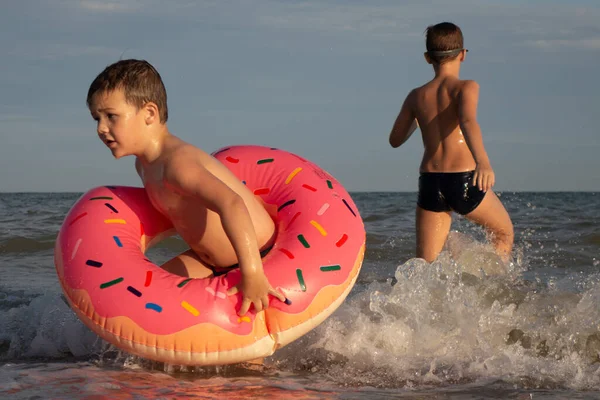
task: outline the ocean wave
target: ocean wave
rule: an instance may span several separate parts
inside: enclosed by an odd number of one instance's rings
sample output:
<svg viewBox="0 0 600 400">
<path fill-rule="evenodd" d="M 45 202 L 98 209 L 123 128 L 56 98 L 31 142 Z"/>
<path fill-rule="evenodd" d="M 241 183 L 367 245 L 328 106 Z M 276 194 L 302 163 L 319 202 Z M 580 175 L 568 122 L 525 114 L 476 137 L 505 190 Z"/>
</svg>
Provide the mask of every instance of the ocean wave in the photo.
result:
<svg viewBox="0 0 600 400">
<path fill-rule="evenodd" d="M 84 357 L 88 358 L 102 349 L 104 345 L 100 338 L 81 322 L 67 304 L 63 297 L 58 293 L 48 293 L 32 298 L 22 293 L 13 293 L 13 306 L 6 310 L 0 310 L 0 319 L 3 323 L 0 327 L 0 360 L 10 361 L 38 359 L 59 359 L 63 360 L 75 357 Z"/>
<path fill-rule="evenodd" d="M 584 242 L 584 243 L 593 245 L 600 246 L 600 234 L 596 233 L 592 234 L 590 234 L 585 236 L 582 238 Z M 598 255 L 598 258 L 600 258 L 600 254 L 596 254 Z"/>
<path fill-rule="evenodd" d="M 1 241 L 0 242 L 0 254 L 5 253 L 31 253 L 50 250 L 54 248 L 56 235 L 47 235 L 37 238 L 30 238 L 19 236 L 10 237 Z"/>
<path fill-rule="evenodd" d="M 596 365 L 600 360 L 600 334 L 596 323 L 600 316 L 597 305 L 600 300 L 600 281 L 596 275 L 579 294 L 563 290 L 565 283 L 555 282 L 549 286 L 523 280 L 519 268 L 498 269 L 498 261 L 493 254 L 471 247 L 466 250 L 461 261 L 452 260 L 446 252 L 432 265 L 415 258 L 398 267 L 394 282 L 374 282 L 345 302 L 336 313 L 310 333 L 273 355 L 278 368 L 299 372 L 303 371 L 328 377 L 341 385 L 389 388 L 416 388 L 485 382 L 491 380 L 537 389 L 546 388 L 594 389 L 600 386 Z"/>
<path fill-rule="evenodd" d="M 33 253 L 50 250 L 54 248 L 56 237 L 55 233 L 51 235 L 46 235 L 35 238 L 31 238 L 20 236 L 14 236 L 1 240 L 0 241 L 0 254 L 21 253 Z M 190 247 L 178 237 L 169 237 L 156 244 L 155 249 L 166 250 L 171 252 L 175 255 L 185 251 Z"/>
</svg>

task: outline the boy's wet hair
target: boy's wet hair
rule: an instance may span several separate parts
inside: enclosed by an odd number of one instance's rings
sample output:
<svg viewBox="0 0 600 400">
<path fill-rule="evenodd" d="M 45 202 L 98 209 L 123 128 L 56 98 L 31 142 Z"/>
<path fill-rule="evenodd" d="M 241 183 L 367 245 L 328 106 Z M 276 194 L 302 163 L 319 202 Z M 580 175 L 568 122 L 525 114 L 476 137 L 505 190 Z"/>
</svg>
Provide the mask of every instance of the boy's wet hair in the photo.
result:
<svg viewBox="0 0 600 400">
<path fill-rule="evenodd" d="M 159 115 L 161 123 L 166 123 L 168 119 L 167 94 L 163 82 L 159 73 L 151 64 L 144 60 L 127 59 L 116 62 L 106 67 L 95 79 L 90 86 L 87 97 L 87 104 L 89 109 L 94 96 L 98 93 L 103 93 L 110 92 L 114 90 L 122 89 L 126 100 L 130 104 L 134 106 L 139 110 L 148 102 L 154 102 L 157 106 L 159 110 Z"/>
<path fill-rule="evenodd" d="M 444 22 L 427 27 L 426 32 L 426 46 L 427 52 L 432 62 L 436 64 L 442 64 L 457 57 L 463 49 L 463 37 L 461 29 L 455 24 L 448 22 Z"/>
</svg>

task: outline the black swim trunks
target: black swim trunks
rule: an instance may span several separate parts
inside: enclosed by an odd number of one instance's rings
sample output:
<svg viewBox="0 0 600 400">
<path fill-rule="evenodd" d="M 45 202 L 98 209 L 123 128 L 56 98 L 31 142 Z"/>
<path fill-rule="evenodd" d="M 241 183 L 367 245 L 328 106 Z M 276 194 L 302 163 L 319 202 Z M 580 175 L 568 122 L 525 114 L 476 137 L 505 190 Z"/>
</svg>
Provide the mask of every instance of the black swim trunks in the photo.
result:
<svg viewBox="0 0 600 400">
<path fill-rule="evenodd" d="M 219 268 L 207 264 L 206 266 L 213 272 L 213 276 L 216 277 L 227 274 L 229 272 L 233 269 L 238 268 L 239 268 L 239 263 L 237 263 L 229 267 Z M 270 246 L 260 251 L 261 258 L 263 258 L 270 252 L 273 247 L 273 245 Z"/>
<path fill-rule="evenodd" d="M 419 181 L 418 206 L 426 210 L 435 212 L 454 211 L 462 215 L 465 215 L 473 211 L 481 202 L 485 196 L 485 192 L 480 190 L 477 186 L 472 186 L 474 171 L 450 173 L 437 173 L 425 172 L 420 174 Z"/>
</svg>

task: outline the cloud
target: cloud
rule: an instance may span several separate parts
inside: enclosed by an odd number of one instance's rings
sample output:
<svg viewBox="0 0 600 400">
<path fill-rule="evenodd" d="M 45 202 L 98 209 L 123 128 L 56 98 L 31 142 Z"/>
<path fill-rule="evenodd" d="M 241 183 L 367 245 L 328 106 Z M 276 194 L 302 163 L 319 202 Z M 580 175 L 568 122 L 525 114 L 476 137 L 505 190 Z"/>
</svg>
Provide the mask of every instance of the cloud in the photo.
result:
<svg viewBox="0 0 600 400">
<path fill-rule="evenodd" d="M 18 47 L 16 46 L 9 50 L 5 51 L 5 55 L 9 57 L 17 57 L 23 60 L 33 60 L 50 61 L 63 60 L 66 58 L 76 58 L 84 56 L 118 57 L 124 50 L 103 46 L 99 46 L 60 42 L 46 42 L 31 40 L 21 40 Z"/>
<path fill-rule="evenodd" d="M 109 13 L 120 12 L 129 12 L 139 8 L 140 4 L 137 2 L 130 2 L 122 1 L 118 2 L 114 1 L 101 1 L 86 0 L 78 2 L 79 7 L 85 10 L 92 11 Z"/>
<path fill-rule="evenodd" d="M 57 60 L 71 57 L 90 56 L 114 56 L 118 54 L 119 50 L 103 46 L 85 45 L 81 45 L 66 43 L 62 43 L 53 43 L 47 44 L 38 49 L 35 50 L 35 53 L 39 59 L 53 60 Z"/>
<path fill-rule="evenodd" d="M 36 116 L 23 114 L 0 114 L 0 123 L 23 122 L 27 122 L 36 121 L 40 119 Z"/>
<path fill-rule="evenodd" d="M 65 9 L 95 13 L 130 14 L 134 12 L 138 15 L 155 15 L 163 17 L 169 15 L 177 15 L 182 18 L 188 17 L 194 15 L 202 14 L 206 10 L 212 8 L 219 2 L 205 0 L 201 2 L 197 2 L 193 0 L 172 0 L 168 1 L 158 0 L 122 0 L 118 1 L 114 0 L 64 0 L 62 4 Z M 223 8 L 230 12 L 238 5 L 229 4 Z M 197 13 L 192 12 L 197 11 Z"/>
<path fill-rule="evenodd" d="M 600 37 L 590 37 L 588 38 L 562 39 L 543 39 L 527 41 L 526 40 L 525 45 L 541 49 L 545 51 L 560 51 L 565 48 L 583 50 L 600 50 Z"/>
<path fill-rule="evenodd" d="M 519 5 L 500 2 L 481 2 L 474 0 L 456 0 L 451 3 L 439 0 L 426 4 L 413 0 L 400 2 L 381 0 L 369 3 L 328 0 L 310 2 L 262 0 L 247 2 L 242 0 L 197 2 L 190 0 L 62 0 L 59 7 L 48 8 L 48 4 L 40 3 L 48 10 L 38 10 L 56 23 L 57 28 L 72 25 L 82 29 L 81 22 L 89 20 L 92 26 L 104 27 L 112 22 L 97 19 L 107 14 L 128 15 L 134 23 L 144 21 L 149 17 L 159 17 L 162 24 L 172 23 L 179 27 L 194 26 L 193 31 L 217 30 L 221 32 L 232 31 L 245 32 L 258 29 L 279 35 L 292 34 L 316 36 L 337 35 L 363 40 L 373 40 L 401 42 L 423 39 L 423 31 L 428 24 L 448 20 L 455 21 L 466 30 L 469 43 L 485 40 L 477 35 L 478 31 L 487 30 L 489 34 L 484 39 L 525 44 L 529 47 L 545 50 L 555 44 L 553 40 L 581 40 L 574 44 L 584 49 L 597 48 L 599 9 L 595 7 L 573 7 L 569 5 L 556 4 L 552 7 L 543 7 L 538 4 Z M 163 32 L 165 38 L 173 34 L 167 30 Z M 562 48 L 571 42 L 558 42 Z"/>
<path fill-rule="evenodd" d="M 498 144 L 520 146 L 555 147 L 566 149 L 567 148 L 596 148 L 600 147 L 600 143 L 593 139 L 587 140 L 579 138 L 577 141 L 567 141 L 562 137 L 553 137 L 545 136 L 530 132 L 497 132 L 492 131 L 486 133 L 485 141 L 489 144 Z"/>
<path fill-rule="evenodd" d="M 426 25 L 446 20 L 458 22 L 466 21 L 477 24 L 481 23 L 492 29 L 511 33 L 539 35 L 557 31 L 557 26 L 566 27 L 596 27 L 600 12 L 597 8 L 572 7 L 558 4 L 553 7 L 542 7 L 533 4 L 523 5 L 508 4 L 501 2 L 482 2 L 471 0 L 457 0 L 450 3 L 443 1 L 435 1 L 427 4 L 416 1 L 381 1 L 365 3 L 353 3 L 329 1 L 315 2 L 287 2 L 257 1 L 246 16 L 255 18 L 258 24 L 284 30 L 351 32 L 384 36 L 401 31 L 409 31 L 421 36 Z"/>
<path fill-rule="evenodd" d="M 321 3 L 306 4 L 306 3 L 297 4 L 292 3 L 276 8 L 266 8 L 256 15 L 256 21 L 260 25 L 280 30 L 311 31 L 326 31 L 334 33 L 341 33 L 354 32 L 377 36 L 390 36 L 397 34 L 399 30 L 406 31 L 410 25 L 407 20 L 399 17 L 404 14 L 401 6 L 391 6 L 351 5 L 342 5 L 334 7 Z"/>
</svg>

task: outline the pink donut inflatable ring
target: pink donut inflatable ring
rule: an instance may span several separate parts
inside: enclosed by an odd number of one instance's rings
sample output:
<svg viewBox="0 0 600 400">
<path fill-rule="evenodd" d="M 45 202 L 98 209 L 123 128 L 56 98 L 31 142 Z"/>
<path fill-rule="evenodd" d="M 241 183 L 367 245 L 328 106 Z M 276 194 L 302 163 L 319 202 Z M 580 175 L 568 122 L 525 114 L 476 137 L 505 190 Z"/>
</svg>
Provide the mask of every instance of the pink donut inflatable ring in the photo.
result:
<svg viewBox="0 0 600 400">
<path fill-rule="evenodd" d="M 355 283 L 363 261 L 366 237 L 363 223 L 356 206 L 347 192 L 333 177 L 313 163 L 286 151 L 262 146 L 232 146 L 212 153 L 266 203 L 266 208 L 274 219 L 277 231 L 274 247 L 263 259 L 264 270 L 272 286 L 282 292 L 290 300 L 286 304 L 272 297 L 267 310 L 255 314 L 253 307 L 243 318 L 237 315 L 242 300 L 241 293 L 227 297 L 226 291 L 240 281 L 239 269 L 233 269 L 225 275 L 200 279 L 190 279 L 166 272 L 144 256 L 145 251 L 174 232 L 171 223 L 154 209 L 143 188 L 106 186 L 91 189 L 77 201 L 66 216 L 55 243 L 55 265 L 62 288 L 71 306 L 80 319 L 103 339 L 128 352 L 145 358 L 177 365 L 218 365 L 242 362 L 267 356 L 305 334 L 325 320 L 344 300 Z"/>
</svg>

